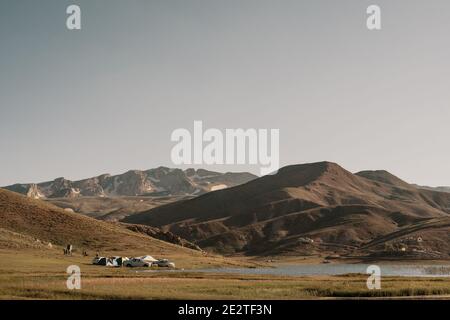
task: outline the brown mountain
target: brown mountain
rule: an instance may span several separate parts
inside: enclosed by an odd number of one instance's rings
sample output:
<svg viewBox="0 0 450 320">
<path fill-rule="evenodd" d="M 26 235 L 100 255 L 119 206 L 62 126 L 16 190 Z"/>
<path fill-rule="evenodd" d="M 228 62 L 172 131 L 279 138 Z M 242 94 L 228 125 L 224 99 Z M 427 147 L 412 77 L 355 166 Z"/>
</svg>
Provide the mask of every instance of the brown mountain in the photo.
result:
<svg viewBox="0 0 450 320">
<path fill-rule="evenodd" d="M 353 174 L 334 163 L 322 162 L 290 166 L 281 168 L 276 175 L 265 176 L 236 187 L 209 193 L 196 198 L 165 205 L 125 218 L 126 222 L 156 226 L 172 232 L 197 244 L 201 247 L 229 253 L 262 254 L 307 254 L 326 253 L 344 255 L 383 255 L 447 258 L 450 251 L 449 225 L 450 193 L 418 189 L 385 171 L 367 171 Z"/>
<path fill-rule="evenodd" d="M 83 250 L 94 251 L 124 252 L 130 254 L 134 252 L 141 253 L 151 252 L 185 256 L 203 256 L 200 252 L 187 249 L 196 247 L 184 240 L 167 232 L 163 232 L 156 228 L 144 228 L 131 225 L 114 224 L 100 221 L 64 210 L 40 200 L 31 199 L 22 195 L 5 190 L 0 189 L 0 249 L 19 249 L 33 247 L 44 247 L 51 243 L 52 247 L 73 244 L 79 251 Z"/>
<path fill-rule="evenodd" d="M 237 173 L 221 173 L 200 169 L 196 170 L 192 169 L 183 170 L 164 167 L 160 167 L 144 171 L 136 170 L 132 170 L 123 174 L 112 176 L 108 174 L 77 181 L 73 181 L 62 178 L 58 178 L 52 181 L 39 183 L 17 184 L 4 187 L 4 189 L 23 194 L 36 199 L 44 199 L 65 198 L 69 199 L 81 197 L 106 197 L 139 196 L 147 195 L 152 196 L 162 196 L 199 195 L 213 190 L 235 186 L 247 182 L 257 177 L 247 172 Z"/>
</svg>

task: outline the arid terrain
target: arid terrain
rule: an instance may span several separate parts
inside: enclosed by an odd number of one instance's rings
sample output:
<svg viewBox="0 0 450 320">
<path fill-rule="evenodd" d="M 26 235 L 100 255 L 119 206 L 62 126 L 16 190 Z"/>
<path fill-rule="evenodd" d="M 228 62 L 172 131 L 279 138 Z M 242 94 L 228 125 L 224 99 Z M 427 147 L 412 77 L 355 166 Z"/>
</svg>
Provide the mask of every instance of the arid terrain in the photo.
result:
<svg viewBox="0 0 450 320">
<path fill-rule="evenodd" d="M 154 234 L 161 237 L 171 235 L 159 232 L 157 228 L 152 228 L 148 230 L 144 227 L 137 229 L 131 225 L 127 225 L 100 221 L 95 219 L 78 214 L 69 212 L 40 200 L 33 199 L 8 191 L 0 189 L 0 249 L 18 253 L 24 251 L 49 252 L 58 256 L 63 254 L 63 248 L 68 244 L 73 244 L 76 254 L 81 255 L 82 251 L 87 251 L 91 261 L 96 252 L 108 256 L 119 255 L 130 256 L 150 254 L 163 258 L 176 259 L 181 266 L 194 265 L 203 266 L 212 264 L 217 266 L 229 263 L 219 256 L 208 256 L 200 250 L 194 250 L 188 247 L 183 247 L 182 244 L 190 245 L 182 241 L 178 244 L 163 241 L 149 235 Z M 231 259 L 229 265 L 234 265 Z M 9 263 L 3 259 L 2 263 Z"/>
<path fill-rule="evenodd" d="M 200 269 L 231 267 L 254 268 L 272 268 L 283 265 L 361 263 L 379 263 L 448 264 L 450 249 L 450 193 L 426 189 L 411 185 L 385 171 L 366 171 L 353 174 L 333 163 L 323 162 L 282 168 L 277 174 L 256 179 L 242 184 L 196 196 L 191 194 L 167 195 L 68 196 L 38 199 L 31 193 L 20 194 L 0 188 L 0 299 L 150 299 L 286 299 L 406 297 L 436 297 L 447 298 L 450 293 L 450 280 L 446 278 L 383 277 L 383 289 L 373 291 L 366 288 L 366 276 L 359 274 L 311 276 L 237 274 L 196 272 Z M 176 261 L 177 271 L 171 271 L 113 268 L 92 265 L 91 261 L 96 252 L 104 256 L 141 256 L 147 254 Z M 82 273 L 82 290 L 70 291 L 65 287 L 66 267 L 74 264 L 80 266 Z M 74 244 L 74 256 L 63 256 L 63 246 Z"/>
</svg>

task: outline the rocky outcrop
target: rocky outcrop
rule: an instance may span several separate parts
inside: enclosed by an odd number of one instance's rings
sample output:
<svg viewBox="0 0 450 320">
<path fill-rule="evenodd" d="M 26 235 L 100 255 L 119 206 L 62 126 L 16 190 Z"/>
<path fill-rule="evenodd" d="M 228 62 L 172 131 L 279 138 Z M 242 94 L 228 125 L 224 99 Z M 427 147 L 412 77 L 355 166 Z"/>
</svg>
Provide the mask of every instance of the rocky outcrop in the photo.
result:
<svg viewBox="0 0 450 320">
<path fill-rule="evenodd" d="M 31 184 L 26 192 L 27 197 L 28 197 L 36 199 L 42 198 L 43 196 L 39 191 L 39 189 L 37 185 L 35 184 Z"/>
</svg>

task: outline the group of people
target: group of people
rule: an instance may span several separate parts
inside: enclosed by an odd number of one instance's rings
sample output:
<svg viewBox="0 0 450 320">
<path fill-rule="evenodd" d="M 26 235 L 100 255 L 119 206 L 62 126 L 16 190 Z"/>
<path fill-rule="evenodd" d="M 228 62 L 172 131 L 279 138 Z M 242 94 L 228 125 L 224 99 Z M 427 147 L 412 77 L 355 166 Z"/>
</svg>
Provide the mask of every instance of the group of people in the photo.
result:
<svg viewBox="0 0 450 320">
<path fill-rule="evenodd" d="M 65 249 L 64 247 L 64 255 L 69 255 L 71 256 L 72 254 L 73 246 L 70 244 L 69 243 L 66 247 Z"/>
<path fill-rule="evenodd" d="M 64 255 L 72 256 L 73 249 L 73 245 L 69 244 L 66 246 L 67 247 L 63 249 Z M 83 250 L 82 254 L 84 257 L 88 256 L 88 252 L 85 250 Z M 97 257 L 99 255 L 98 251 L 97 253 Z"/>
</svg>

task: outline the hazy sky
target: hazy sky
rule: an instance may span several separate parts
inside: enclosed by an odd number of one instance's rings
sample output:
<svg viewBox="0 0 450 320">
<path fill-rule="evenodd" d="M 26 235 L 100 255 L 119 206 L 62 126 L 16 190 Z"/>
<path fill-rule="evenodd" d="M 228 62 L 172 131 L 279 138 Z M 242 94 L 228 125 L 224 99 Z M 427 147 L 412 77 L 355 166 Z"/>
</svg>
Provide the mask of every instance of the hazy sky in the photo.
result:
<svg viewBox="0 0 450 320">
<path fill-rule="evenodd" d="M 169 140 L 173 130 L 180 127 L 192 129 L 194 120 L 202 120 L 206 128 L 280 128 L 280 160 L 282 165 L 327 160 L 336 162 L 351 171 L 367 169 L 385 169 L 410 182 L 431 185 L 450 185 L 450 43 L 450 1 L 446 0 L 351 0 L 308 1 L 294 0 L 160 0 L 156 1 L 72 0 L 0 0 L 0 185 L 48 180 L 62 176 L 73 180 L 105 173 L 117 174 L 132 169 L 146 169 L 161 165 L 171 166 L 170 153 L 174 143 Z M 66 7 L 71 4 L 79 4 L 82 11 L 82 31 L 66 30 Z M 366 27 L 366 7 L 377 3 L 382 9 L 382 31 L 369 31 Z M 250 170 L 258 174 L 259 166 L 222 166 L 206 168 L 227 171 Z"/>
</svg>

